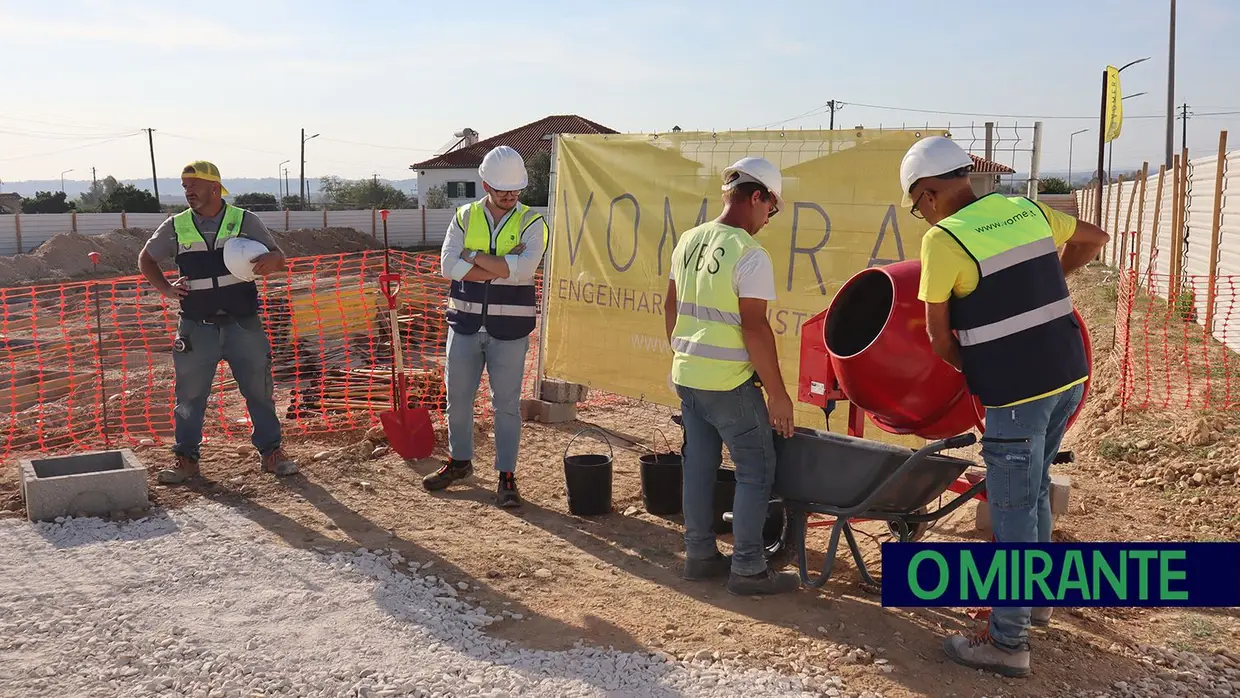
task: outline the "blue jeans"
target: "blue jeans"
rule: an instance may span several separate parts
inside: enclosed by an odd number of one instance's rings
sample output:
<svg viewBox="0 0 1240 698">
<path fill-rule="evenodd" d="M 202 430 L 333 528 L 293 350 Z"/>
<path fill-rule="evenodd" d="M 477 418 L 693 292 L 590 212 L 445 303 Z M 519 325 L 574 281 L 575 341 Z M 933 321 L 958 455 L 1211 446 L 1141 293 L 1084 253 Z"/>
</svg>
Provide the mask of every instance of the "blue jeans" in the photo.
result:
<svg viewBox="0 0 1240 698">
<path fill-rule="evenodd" d="M 482 331 L 470 335 L 460 334 L 449 328 L 447 343 L 447 365 L 445 373 L 448 409 L 448 434 L 451 458 L 464 461 L 473 459 L 474 405 L 485 366 L 491 388 L 494 419 L 496 470 L 513 474 L 516 470 L 521 428 L 520 399 L 529 339 L 499 340 Z"/>
<path fill-rule="evenodd" d="M 995 539 L 1001 543 L 1033 542 L 1050 543 L 1052 524 L 1050 502 L 1050 466 L 1060 447 L 1069 420 L 1083 397 L 1084 385 L 1078 385 L 1066 391 L 1031 402 L 1005 408 L 987 408 L 985 419 L 985 431 L 982 441 L 982 454 L 987 470 L 987 496 Z M 1027 640 L 1032 607 L 1000 607 L 991 609 L 989 624 L 991 637 L 999 645 L 1014 649 L 1021 647 Z"/>
<path fill-rule="evenodd" d="M 207 324 L 180 317 L 178 324 L 178 335 L 187 339 L 190 350 L 186 352 L 173 352 L 176 404 L 174 412 L 175 438 L 173 452 L 196 461 L 199 457 L 205 413 L 213 382 L 221 359 L 227 361 L 241 393 L 245 399 L 252 424 L 252 444 L 263 455 L 268 455 L 280 447 L 282 442 L 281 425 L 275 408 L 271 348 L 260 316 L 239 317 L 229 324 Z"/>
<path fill-rule="evenodd" d="M 735 466 L 736 486 L 732 509 L 734 548 L 731 571 L 740 575 L 756 575 L 766 570 L 763 533 L 775 471 L 774 436 L 762 390 L 751 380 L 729 391 L 712 391 L 676 386 L 682 402 L 682 423 L 685 434 L 683 461 L 683 505 L 686 558 L 708 559 L 719 553 L 713 528 L 714 494 L 718 471 L 722 464 L 722 445 L 726 443 Z"/>
</svg>

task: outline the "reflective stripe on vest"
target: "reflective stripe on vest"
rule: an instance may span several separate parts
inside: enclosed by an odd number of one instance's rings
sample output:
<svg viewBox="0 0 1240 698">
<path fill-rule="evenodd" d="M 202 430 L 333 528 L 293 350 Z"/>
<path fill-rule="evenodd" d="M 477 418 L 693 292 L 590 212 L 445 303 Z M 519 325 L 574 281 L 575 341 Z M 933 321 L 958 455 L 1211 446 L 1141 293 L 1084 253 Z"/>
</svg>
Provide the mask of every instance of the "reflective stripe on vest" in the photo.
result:
<svg viewBox="0 0 1240 698">
<path fill-rule="evenodd" d="M 192 279 L 187 281 L 187 288 L 192 291 L 195 290 L 204 290 L 216 287 L 224 287 L 247 282 L 230 274 L 224 276 L 202 279 Z"/>
<path fill-rule="evenodd" d="M 672 379 L 675 384 L 705 390 L 731 390 L 751 377 L 754 369 L 744 343 L 738 299 L 733 286 L 734 268 L 744 254 L 761 247 L 745 230 L 713 222 L 686 231 L 673 252 L 672 263 L 676 273 L 677 317 L 671 340 L 673 352 Z"/>
<path fill-rule="evenodd" d="M 970 390 L 988 407 L 1003 406 L 1057 392 L 1089 375 L 1083 344 L 1049 222 L 1037 204 L 1027 198 L 989 194 L 937 224 L 967 252 L 979 269 L 978 287 L 966 297 L 950 299 L 951 324 L 958 337 L 964 371 Z"/>
<path fill-rule="evenodd" d="M 446 320 L 455 331 L 465 334 L 472 334 L 483 328 L 497 340 L 519 339 L 532 333 L 536 326 L 537 306 L 536 288 L 532 283 L 520 285 L 467 281 L 452 281 Z M 464 231 L 464 248 L 499 256 L 508 255 L 520 242 L 522 236 L 531 226 L 545 220 L 541 214 L 520 203 L 503 219 L 503 224 L 493 238 L 483 200 L 460 206 L 455 213 L 456 224 Z M 548 230 L 544 223 L 544 249 L 548 238 Z"/>
</svg>

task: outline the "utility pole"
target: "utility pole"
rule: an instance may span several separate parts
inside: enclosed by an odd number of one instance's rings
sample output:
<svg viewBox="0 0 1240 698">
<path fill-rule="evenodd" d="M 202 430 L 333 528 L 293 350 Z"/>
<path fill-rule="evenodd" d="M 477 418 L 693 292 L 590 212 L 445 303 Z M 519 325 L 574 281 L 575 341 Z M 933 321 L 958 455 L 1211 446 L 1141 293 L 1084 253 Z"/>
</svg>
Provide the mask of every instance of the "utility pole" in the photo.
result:
<svg viewBox="0 0 1240 698">
<path fill-rule="evenodd" d="M 154 195 L 159 204 L 159 197 L 158 182 L 153 142 L 153 129 L 147 127 L 148 137 L 150 152 L 152 171 Z"/>
<path fill-rule="evenodd" d="M 305 135 L 305 129 L 301 128 L 300 163 L 299 201 L 300 210 L 305 210 L 305 144 L 306 140 Z"/>
<path fill-rule="evenodd" d="M 97 183 L 96 168 L 92 165 L 92 190 L 97 189 Z"/>
<path fill-rule="evenodd" d="M 309 140 L 321 135 L 317 133 L 307 138 L 303 127 L 301 130 L 301 153 L 300 194 L 299 194 L 301 209 L 306 211 L 306 200 L 308 192 L 305 180 L 305 143 Z"/>
<path fill-rule="evenodd" d="M 1191 116 L 1188 110 L 1190 106 L 1185 103 L 1181 107 L 1181 114 L 1179 118 L 1182 120 L 1182 133 L 1181 148 L 1187 148 L 1187 123 L 1190 116 Z"/>
<path fill-rule="evenodd" d="M 830 124 L 829 126 L 830 130 L 834 130 L 835 116 L 835 112 L 843 108 L 843 103 L 833 99 L 828 102 L 827 105 L 830 111 Z"/>
<path fill-rule="evenodd" d="M 1173 166 L 1174 132 L 1173 124 L 1174 119 L 1175 52 L 1176 22 L 1176 0 L 1170 0 L 1169 42 L 1167 99 L 1166 114 L 1165 157 L 1165 167 L 1169 172 Z"/>
</svg>

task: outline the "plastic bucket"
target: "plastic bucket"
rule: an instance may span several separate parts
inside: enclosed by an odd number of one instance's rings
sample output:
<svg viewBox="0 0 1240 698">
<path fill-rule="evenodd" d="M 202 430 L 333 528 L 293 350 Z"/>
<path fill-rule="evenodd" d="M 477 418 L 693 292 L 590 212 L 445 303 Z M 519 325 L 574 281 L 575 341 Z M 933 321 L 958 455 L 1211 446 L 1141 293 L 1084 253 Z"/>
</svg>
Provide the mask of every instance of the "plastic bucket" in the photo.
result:
<svg viewBox="0 0 1240 698">
<path fill-rule="evenodd" d="M 663 516 L 680 514 L 682 507 L 683 479 L 683 461 L 681 455 L 671 450 L 670 443 L 660 431 L 656 430 L 657 435 L 662 436 L 668 450 L 664 452 L 653 451 L 639 457 L 643 505 L 648 513 Z"/>
<path fill-rule="evenodd" d="M 563 457 L 567 501 L 570 513 L 579 516 L 595 516 L 607 514 L 612 511 L 612 483 L 614 452 L 605 433 L 593 426 L 579 432 L 570 440 Z M 569 456 L 568 452 L 577 438 L 589 431 L 597 431 L 608 445 L 609 455 L 587 454 Z"/>
</svg>

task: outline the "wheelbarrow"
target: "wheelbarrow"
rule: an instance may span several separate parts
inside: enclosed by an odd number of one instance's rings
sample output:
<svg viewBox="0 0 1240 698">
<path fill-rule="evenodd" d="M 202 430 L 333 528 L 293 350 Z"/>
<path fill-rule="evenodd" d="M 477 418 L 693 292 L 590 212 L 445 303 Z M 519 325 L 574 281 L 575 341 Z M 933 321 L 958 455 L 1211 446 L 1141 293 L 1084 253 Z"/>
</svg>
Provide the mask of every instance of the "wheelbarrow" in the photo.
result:
<svg viewBox="0 0 1240 698">
<path fill-rule="evenodd" d="M 984 492 L 986 483 L 983 477 L 960 478 L 974 462 L 940 454 L 944 450 L 968 447 L 976 443 L 976 434 L 968 433 L 931 442 L 917 450 L 851 436 L 797 427 L 793 438 L 775 437 L 777 468 L 772 494 L 786 512 L 788 520 L 784 548 L 796 553 L 802 583 L 819 589 L 829 579 L 835 563 L 840 536 L 844 536 L 862 580 L 873 587 L 882 586 L 869 574 L 850 522 L 860 520 L 883 520 L 900 543 L 917 539 L 930 524 L 945 517 Z M 821 575 L 812 580 L 807 569 L 806 535 L 809 514 L 823 514 L 835 517 Z M 959 491 L 956 497 L 932 511 L 927 507 L 948 490 Z M 967 487 L 960 487 L 959 482 L 972 483 Z"/>
</svg>

